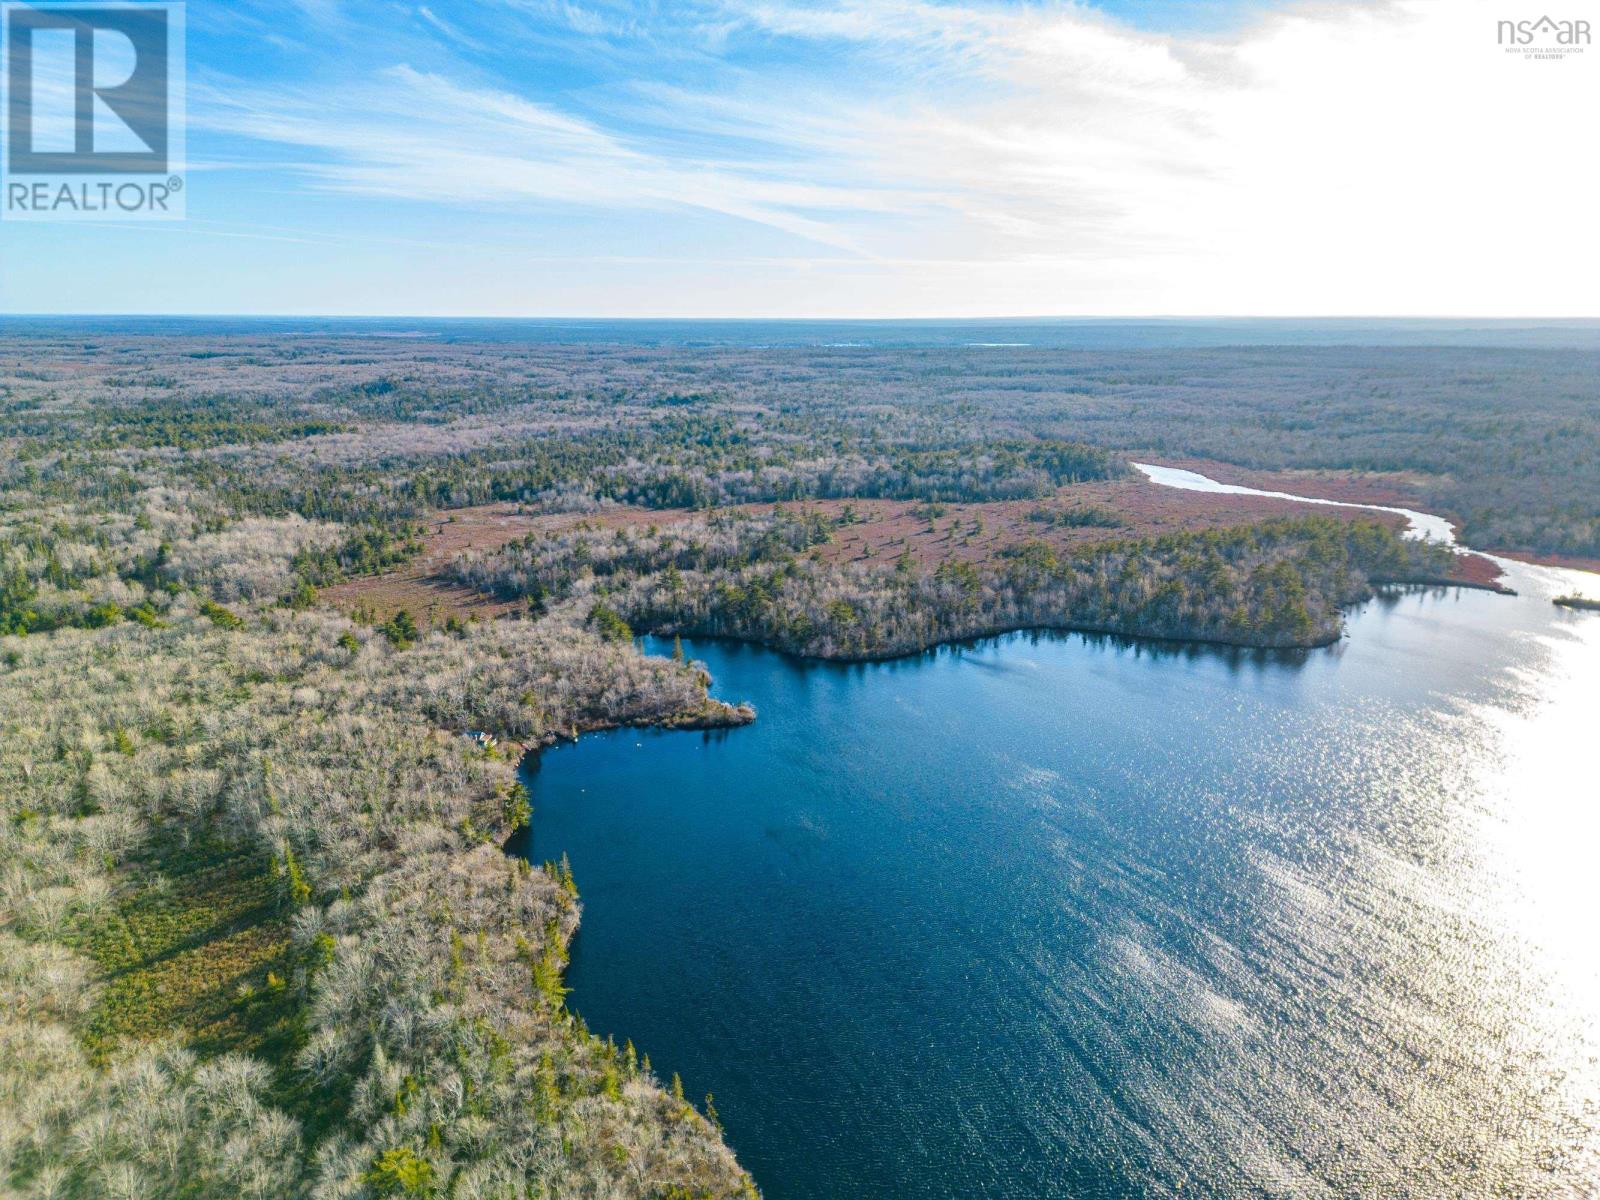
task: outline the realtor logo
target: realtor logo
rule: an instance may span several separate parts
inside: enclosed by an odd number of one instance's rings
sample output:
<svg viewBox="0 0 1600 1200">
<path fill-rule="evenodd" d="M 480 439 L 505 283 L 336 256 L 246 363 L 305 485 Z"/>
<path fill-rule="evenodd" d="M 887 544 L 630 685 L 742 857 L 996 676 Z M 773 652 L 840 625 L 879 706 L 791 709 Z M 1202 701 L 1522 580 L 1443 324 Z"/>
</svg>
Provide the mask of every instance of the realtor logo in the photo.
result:
<svg viewBox="0 0 1600 1200">
<path fill-rule="evenodd" d="M 1558 60 L 1581 53 L 1591 44 L 1592 32 L 1590 21 L 1583 19 L 1560 20 L 1545 15 L 1538 18 L 1517 21 L 1501 20 L 1497 24 L 1497 43 L 1507 52 L 1529 59 Z"/>
<path fill-rule="evenodd" d="M 5 100 L 3 217 L 8 219 L 171 218 L 182 216 L 182 126 L 183 36 L 181 3 L 3 3 Z"/>
</svg>

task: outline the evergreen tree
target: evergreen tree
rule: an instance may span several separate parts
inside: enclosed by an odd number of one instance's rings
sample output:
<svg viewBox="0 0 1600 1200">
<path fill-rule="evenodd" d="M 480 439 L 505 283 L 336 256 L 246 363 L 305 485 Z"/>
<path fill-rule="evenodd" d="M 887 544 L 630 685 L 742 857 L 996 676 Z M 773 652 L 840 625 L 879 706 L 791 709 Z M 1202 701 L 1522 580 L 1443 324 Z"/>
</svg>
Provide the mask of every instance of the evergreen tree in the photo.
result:
<svg viewBox="0 0 1600 1200">
<path fill-rule="evenodd" d="M 409 648 L 418 638 L 419 630 L 408 610 L 400 608 L 389 620 L 379 627 L 379 631 L 396 649 L 403 650 Z"/>
</svg>

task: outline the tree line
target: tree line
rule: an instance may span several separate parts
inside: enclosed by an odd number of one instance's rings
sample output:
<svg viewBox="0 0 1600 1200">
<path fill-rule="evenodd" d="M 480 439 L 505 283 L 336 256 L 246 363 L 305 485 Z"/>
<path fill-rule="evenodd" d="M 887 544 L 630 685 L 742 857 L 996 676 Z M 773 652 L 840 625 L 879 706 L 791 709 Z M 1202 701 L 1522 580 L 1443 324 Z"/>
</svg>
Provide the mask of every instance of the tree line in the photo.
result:
<svg viewBox="0 0 1600 1200">
<path fill-rule="evenodd" d="M 466 555 L 451 567 L 456 579 L 506 595 L 531 597 L 542 608 L 576 597 L 591 597 L 590 619 L 614 630 L 613 616 L 637 630 L 740 638 L 826 659 L 898 655 L 954 639 L 1029 627 L 1061 627 L 1270 647 L 1308 646 L 1337 638 L 1345 606 L 1369 596 L 1374 582 L 1438 582 L 1450 574 L 1455 554 L 1447 548 L 1404 538 L 1382 523 L 1310 517 L 1144 539 L 1112 539 L 1064 553 L 1037 539 L 1007 547 L 988 565 L 949 560 L 931 572 L 919 570 L 906 553 L 890 564 L 829 564 L 806 552 L 832 535 L 826 517 L 777 511 L 771 514 L 714 516 L 659 528 L 616 530 L 588 529 L 530 536 L 487 555 Z"/>
</svg>

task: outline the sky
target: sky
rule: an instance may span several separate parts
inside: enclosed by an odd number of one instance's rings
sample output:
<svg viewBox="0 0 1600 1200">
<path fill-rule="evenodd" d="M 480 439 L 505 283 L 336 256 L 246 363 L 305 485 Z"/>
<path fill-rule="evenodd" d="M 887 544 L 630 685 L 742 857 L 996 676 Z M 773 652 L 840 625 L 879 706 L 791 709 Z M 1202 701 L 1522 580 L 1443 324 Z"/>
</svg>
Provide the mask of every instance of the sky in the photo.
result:
<svg viewBox="0 0 1600 1200">
<path fill-rule="evenodd" d="M 187 5 L 187 218 L 180 222 L 0 223 L 0 312 L 392 315 L 625 316 L 1600 315 L 1594 122 L 1600 111 L 1600 46 L 1554 62 L 1497 45 L 1498 21 L 1592 14 L 1588 0 L 1351 0 L 1341 3 L 1149 0 L 1091 3 L 901 0 L 427 0 L 192 0 Z"/>
</svg>

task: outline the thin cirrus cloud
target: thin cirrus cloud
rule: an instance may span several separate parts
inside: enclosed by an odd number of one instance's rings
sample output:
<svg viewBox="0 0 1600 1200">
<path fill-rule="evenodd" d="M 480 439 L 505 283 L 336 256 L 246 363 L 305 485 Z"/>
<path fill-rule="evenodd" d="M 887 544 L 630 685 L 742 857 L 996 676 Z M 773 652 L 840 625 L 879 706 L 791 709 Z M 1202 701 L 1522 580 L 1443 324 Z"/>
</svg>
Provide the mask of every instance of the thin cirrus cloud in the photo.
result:
<svg viewBox="0 0 1600 1200">
<path fill-rule="evenodd" d="M 502 90 L 466 86 L 403 64 L 378 70 L 365 84 L 344 89 L 338 112 L 332 112 L 317 89 L 233 89 L 205 92 L 206 111 L 201 121 L 215 131 L 317 152 L 319 161 L 299 167 L 313 185 L 345 192 L 430 201 L 459 207 L 564 205 L 588 208 L 696 208 L 773 227 L 806 241 L 853 253 L 861 252 L 843 228 L 806 214 L 815 211 L 858 211 L 883 205 L 857 189 L 820 184 L 811 179 L 765 171 L 749 163 L 680 159 L 613 133 L 595 123 Z"/>
<path fill-rule="evenodd" d="M 202 94 L 195 119 L 223 133 L 320 152 L 323 160 L 311 174 L 314 186 L 466 205 L 559 204 L 705 210 L 769 226 L 820 247 L 866 258 L 956 252 L 996 256 L 1104 240 L 1126 208 L 1118 195 L 1138 191 L 1151 176 L 1181 180 L 1201 171 L 1184 70 L 1163 42 L 1122 30 L 1091 11 L 1071 6 L 1018 14 L 962 7 L 912 4 L 802 9 L 767 5 L 701 11 L 683 24 L 677 42 L 699 48 L 700 84 L 636 77 L 608 92 L 595 115 L 573 116 L 553 100 L 398 63 L 375 69 L 361 82 L 341 84 L 336 110 L 321 90 L 230 83 Z M 767 69 L 718 57 L 716 48 L 732 40 L 790 45 L 782 65 Z M 570 38 L 607 25 L 605 16 L 563 6 Z M 420 17 L 452 43 L 472 38 L 425 6 Z M 658 27 L 629 35 L 656 44 L 669 35 Z"/>
</svg>

